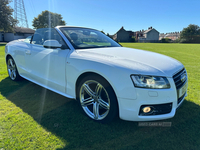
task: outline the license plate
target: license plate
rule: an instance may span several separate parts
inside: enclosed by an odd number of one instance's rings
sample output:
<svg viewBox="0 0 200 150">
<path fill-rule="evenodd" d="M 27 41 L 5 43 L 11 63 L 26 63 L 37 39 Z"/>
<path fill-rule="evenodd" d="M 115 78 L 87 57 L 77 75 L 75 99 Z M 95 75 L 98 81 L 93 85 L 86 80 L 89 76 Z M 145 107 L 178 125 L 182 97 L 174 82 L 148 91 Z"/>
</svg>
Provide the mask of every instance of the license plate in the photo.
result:
<svg viewBox="0 0 200 150">
<path fill-rule="evenodd" d="M 181 89 L 180 88 L 178 92 L 179 98 L 183 96 L 184 95 L 186 91 L 188 86 L 188 82 L 186 83 L 185 84 Z"/>
</svg>

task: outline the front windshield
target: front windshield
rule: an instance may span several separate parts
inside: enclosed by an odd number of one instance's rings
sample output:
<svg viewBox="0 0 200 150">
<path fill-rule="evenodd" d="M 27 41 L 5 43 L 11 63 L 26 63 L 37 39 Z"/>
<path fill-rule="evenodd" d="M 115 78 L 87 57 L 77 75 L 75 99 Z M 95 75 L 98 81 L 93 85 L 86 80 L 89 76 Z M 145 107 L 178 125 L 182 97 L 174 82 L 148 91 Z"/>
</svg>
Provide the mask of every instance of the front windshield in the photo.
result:
<svg viewBox="0 0 200 150">
<path fill-rule="evenodd" d="M 120 45 L 110 38 L 101 32 L 96 30 L 84 28 L 70 27 L 65 27 L 61 28 L 61 30 L 65 35 L 74 47 L 76 49 L 83 49 L 94 48 L 111 47 L 120 47 Z"/>
</svg>

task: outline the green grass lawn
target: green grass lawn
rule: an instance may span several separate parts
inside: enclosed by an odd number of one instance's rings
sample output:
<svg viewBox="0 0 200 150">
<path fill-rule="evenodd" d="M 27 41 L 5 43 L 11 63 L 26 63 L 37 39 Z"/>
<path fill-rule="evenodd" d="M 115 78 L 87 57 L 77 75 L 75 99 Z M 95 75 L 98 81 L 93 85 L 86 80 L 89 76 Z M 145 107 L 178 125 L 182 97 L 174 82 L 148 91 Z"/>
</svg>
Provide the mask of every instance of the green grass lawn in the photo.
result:
<svg viewBox="0 0 200 150">
<path fill-rule="evenodd" d="M 96 123 L 82 114 L 77 102 L 54 93 L 28 81 L 24 80 L 18 82 L 14 82 L 9 79 L 7 74 L 4 53 L 4 45 L 0 44 L 0 150 L 25 149 L 42 149 L 73 149 L 116 149 L 125 150 L 129 149 L 144 150 L 148 149 L 167 150 L 172 149 L 176 150 L 181 149 L 196 150 L 200 150 L 200 93 L 200 44 L 165 44 L 135 43 L 121 43 L 123 46 L 152 51 L 167 55 L 181 61 L 185 66 L 187 70 L 189 78 L 188 96 L 183 104 L 177 112 L 174 118 L 157 122 L 171 122 L 171 127 L 142 127 L 138 126 L 138 122 L 130 122 L 117 119 L 111 123 L 106 125 Z"/>
</svg>

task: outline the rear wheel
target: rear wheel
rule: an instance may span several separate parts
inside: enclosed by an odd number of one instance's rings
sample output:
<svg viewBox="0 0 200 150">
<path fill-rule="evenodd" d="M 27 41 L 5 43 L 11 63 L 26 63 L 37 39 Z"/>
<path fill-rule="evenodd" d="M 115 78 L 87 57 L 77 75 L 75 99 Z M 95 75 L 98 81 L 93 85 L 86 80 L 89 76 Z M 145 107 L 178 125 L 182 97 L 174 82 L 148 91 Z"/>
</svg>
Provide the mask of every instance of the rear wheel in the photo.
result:
<svg viewBox="0 0 200 150">
<path fill-rule="evenodd" d="M 7 60 L 7 68 L 10 79 L 14 81 L 20 80 L 21 77 L 20 76 L 18 72 L 17 67 L 12 57 L 9 57 Z"/>
<path fill-rule="evenodd" d="M 111 121 L 116 117 L 118 110 L 117 99 L 113 90 L 109 83 L 104 79 L 100 77 L 95 75 L 96 76 L 87 76 L 83 78 L 78 87 L 77 92 L 77 96 L 80 103 L 80 105 L 86 115 L 92 119 L 98 122 L 105 123 L 107 123 Z"/>
</svg>

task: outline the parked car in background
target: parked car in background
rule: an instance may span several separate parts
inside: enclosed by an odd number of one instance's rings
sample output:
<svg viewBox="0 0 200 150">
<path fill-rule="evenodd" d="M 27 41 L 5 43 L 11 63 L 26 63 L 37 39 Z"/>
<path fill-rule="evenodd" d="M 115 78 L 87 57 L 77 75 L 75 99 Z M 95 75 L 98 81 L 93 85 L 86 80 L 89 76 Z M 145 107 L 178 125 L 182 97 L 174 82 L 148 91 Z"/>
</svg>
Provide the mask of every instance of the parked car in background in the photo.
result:
<svg viewBox="0 0 200 150">
<path fill-rule="evenodd" d="M 33 36 L 21 41 L 16 40 L 7 44 L 5 48 L 5 57 L 9 76 L 11 80 L 16 81 L 22 77 L 43 87 L 60 94 L 66 97 L 76 99 L 79 103 L 82 110 L 88 117 L 98 122 L 104 123 L 108 123 L 117 116 L 124 120 L 135 121 L 148 121 L 165 119 L 173 117 L 178 107 L 182 104 L 187 93 L 187 84 L 188 82 L 186 69 L 180 62 L 172 58 L 160 54 L 147 51 L 128 48 L 123 47 L 99 31 L 93 29 L 78 27 L 58 26 L 52 29 L 48 28 L 38 29 Z"/>
</svg>

